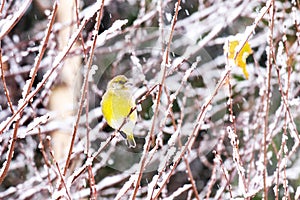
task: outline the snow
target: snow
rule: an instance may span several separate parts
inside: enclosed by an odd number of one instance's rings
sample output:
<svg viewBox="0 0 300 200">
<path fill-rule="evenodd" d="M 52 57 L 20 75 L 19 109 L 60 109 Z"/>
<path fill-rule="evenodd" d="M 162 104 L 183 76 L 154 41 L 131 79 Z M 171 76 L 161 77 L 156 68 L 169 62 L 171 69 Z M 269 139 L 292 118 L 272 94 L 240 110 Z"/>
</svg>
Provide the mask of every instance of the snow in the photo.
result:
<svg viewBox="0 0 300 200">
<path fill-rule="evenodd" d="M 89 70 L 88 80 L 89 82 L 93 82 L 94 81 L 93 77 L 96 73 L 98 69 L 98 66 L 96 65 L 92 65 L 90 71 Z"/>
<path fill-rule="evenodd" d="M 32 0 L 24 0 L 18 10 L 11 15 L 11 18 L 7 17 L 6 18 L 1 20 L 0 27 L 0 38 L 2 41 L 2 39 L 9 30 L 12 29 L 15 24 L 21 17 L 25 12 L 30 5 L 30 4 Z"/>
<path fill-rule="evenodd" d="M 26 132 L 28 132 L 32 130 L 38 126 L 42 124 L 44 124 L 49 120 L 50 116 L 50 114 L 48 113 L 44 115 L 43 116 L 34 118 L 33 122 L 30 123 L 27 127 L 27 128 Z"/>
</svg>

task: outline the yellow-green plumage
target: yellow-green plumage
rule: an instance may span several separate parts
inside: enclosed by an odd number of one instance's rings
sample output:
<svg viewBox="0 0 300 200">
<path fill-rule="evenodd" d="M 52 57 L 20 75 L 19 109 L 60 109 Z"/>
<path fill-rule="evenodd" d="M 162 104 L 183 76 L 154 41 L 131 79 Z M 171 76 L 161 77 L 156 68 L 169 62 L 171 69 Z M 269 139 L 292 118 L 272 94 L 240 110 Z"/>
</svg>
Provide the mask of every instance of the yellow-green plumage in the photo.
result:
<svg viewBox="0 0 300 200">
<path fill-rule="evenodd" d="M 122 124 L 124 120 L 128 115 L 130 113 L 131 109 L 135 107 L 135 101 L 132 95 L 131 89 L 129 86 L 128 80 L 124 75 L 120 75 L 113 78 L 108 84 L 106 93 L 103 96 L 101 104 L 102 110 L 103 115 L 107 122 L 111 127 L 115 129 L 119 129 Z M 122 127 L 120 131 L 126 134 L 127 143 L 129 147 L 135 147 L 136 145 L 133 134 L 133 130 L 137 119 L 137 113 L 135 109 L 130 115 L 126 122 Z"/>
</svg>

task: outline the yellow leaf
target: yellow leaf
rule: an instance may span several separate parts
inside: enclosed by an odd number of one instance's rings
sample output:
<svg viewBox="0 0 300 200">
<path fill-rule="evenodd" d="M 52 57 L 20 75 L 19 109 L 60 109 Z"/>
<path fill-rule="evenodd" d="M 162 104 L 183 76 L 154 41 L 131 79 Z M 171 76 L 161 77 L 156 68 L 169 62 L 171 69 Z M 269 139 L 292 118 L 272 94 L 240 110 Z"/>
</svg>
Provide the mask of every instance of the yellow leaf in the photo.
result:
<svg viewBox="0 0 300 200">
<path fill-rule="evenodd" d="M 235 37 L 230 37 L 228 41 L 229 42 L 224 45 L 224 53 L 227 57 L 230 63 L 230 64 L 235 65 L 243 69 L 243 74 L 244 74 L 246 79 L 248 79 L 249 75 L 246 66 L 246 60 L 249 55 L 252 54 L 252 50 L 249 43 L 247 41 L 244 45 L 238 54 L 237 53 L 239 44 L 241 41 L 241 39 L 237 36 L 233 36 Z"/>
</svg>

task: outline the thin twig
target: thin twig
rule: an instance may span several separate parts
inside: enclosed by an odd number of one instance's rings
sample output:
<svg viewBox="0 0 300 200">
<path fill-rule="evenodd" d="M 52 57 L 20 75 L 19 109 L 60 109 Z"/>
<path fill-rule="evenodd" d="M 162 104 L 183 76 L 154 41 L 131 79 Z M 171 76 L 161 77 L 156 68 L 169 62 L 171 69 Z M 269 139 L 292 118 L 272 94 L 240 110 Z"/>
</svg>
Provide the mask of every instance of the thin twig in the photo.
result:
<svg viewBox="0 0 300 200">
<path fill-rule="evenodd" d="M 21 19 L 25 13 L 27 9 L 30 5 L 32 1 L 33 0 L 28 0 L 21 2 L 24 3 L 20 6 L 18 11 L 14 13 L 13 18 L 7 21 L 5 26 L 0 30 L 0 40 L 2 40 L 14 27 Z M 1 5 L 4 6 L 4 3 Z"/>
<path fill-rule="evenodd" d="M 53 6 L 51 16 L 49 17 L 50 19 L 49 24 L 48 22 L 46 33 L 40 46 L 39 49 L 38 55 L 36 56 L 34 65 L 33 69 L 31 69 L 30 73 L 30 77 L 31 77 L 29 85 L 26 92 L 25 97 L 27 97 L 30 92 L 34 82 L 36 76 L 40 65 L 45 52 L 47 47 L 50 35 L 52 31 L 53 25 L 55 21 L 57 11 L 58 7 L 58 3 L 59 2 L 55 1 Z"/>
<path fill-rule="evenodd" d="M 90 187 L 90 199 L 92 200 L 96 200 L 97 198 L 97 189 L 95 183 L 95 181 L 93 173 L 92 166 L 89 165 L 87 168 L 88 168 L 89 183 Z"/>
<path fill-rule="evenodd" d="M 60 181 L 65 189 L 68 199 L 70 200 L 72 199 L 70 195 L 67 187 L 65 183 L 64 178 L 61 172 L 59 165 L 56 160 L 53 153 L 53 151 L 51 148 L 50 153 L 50 154 L 54 163 L 56 168 L 59 175 Z M 62 197 L 60 196 L 58 197 L 56 197 L 60 199 Z"/>
<path fill-rule="evenodd" d="M 193 131 L 190 136 L 188 140 L 185 144 L 183 149 L 181 151 L 180 155 L 176 161 L 175 160 L 172 169 L 170 170 L 161 184 L 160 187 L 155 196 L 154 199 L 157 199 L 160 194 L 166 185 L 171 176 L 178 165 L 180 161 L 184 155 L 193 144 L 194 138 L 196 138 L 203 122 L 205 117 L 208 110 L 207 110 L 212 101 L 217 94 L 219 90 L 223 85 L 227 78 L 230 73 L 230 69 L 226 69 L 226 70 L 223 74 L 214 91 L 204 105 L 203 105 L 201 110 L 197 117 L 196 124 L 194 127 Z"/>
<path fill-rule="evenodd" d="M 79 0 L 74 0 L 75 2 L 75 9 L 76 17 L 77 27 L 78 29 L 80 25 L 79 12 Z M 84 54 L 84 58 L 86 61 L 87 57 L 87 49 L 85 47 L 84 38 L 82 32 L 80 32 L 80 36 L 79 39 L 81 42 L 82 49 Z"/>
<path fill-rule="evenodd" d="M 184 106 L 181 106 L 180 118 L 178 121 L 178 125 L 176 124 L 174 114 L 172 110 L 172 108 L 174 101 L 179 93 L 186 83 L 188 78 L 191 74 L 195 68 L 199 61 L 195 61 L 197 62 L 194 62 L 191 68 L 186 71 L 184 78 L 183 78 L 179 87 L 172 95 L 172 97 L 170 97 L 170 95 L 166 87 L 164 87 L 165 93 L 167 94 L 168 100 L 168 111 L 169 115 L 166 115 L 165 119 L 162 124 L 165 124 L 166 118 L 170 115 L 174 129 L 175 132 L 174 135 L 177 135 L 177 141 L 179 145 L 180 148 L 182 148 L 182 143 L 180 139 L 181 126 L 183 121 L 184 115 Z M 186 156 L 184 156 L 183 159 L 185 163 L 188 177 L 192 187 L 193 192 L 194 192 L 196 199 L 200 199 L 197 188 L 196 183 L 193 177 L 189 162 Z M 155 185 L 158 185 L 158 180 L 162 175 L 163 171 L 160 171 L 158 175 Z M 152 197 L 153 195 L 154 194 L 149 195 Z M 166 167 L 162 168 L 165 169 Z"/>
<path fill-rule="evenodd" d="M 90 150 L 90 134 L 89 117 L 89 103 L 87 103 L 86 106 L 85 112 L 86 120 L 85 126 L 86 124 L 86 154 L 89 159 L 91 157 Z M 90 199 L 95 200 L 97 199 L 97 190 L 95 186 L 95 179 L 93 173 L 92 167 L 90 164 L 88 167 L 88 174 L 90 186 Z M 89 102 L 89 92 L 87 89 L 86 94 L 86 102 Z M 87 82 L 87 88 L 89 88 L 89 82 Z"/>
<path fill-rule="evenodd" d="M 176 125 L 175 118 L 173 113 L 172 108 L 174 101 L 183 87 L 185 86 L 188 78 L 196 68 L 201 59 L 196 59 L 196 61 L 192 64 L 191 68 L 190 68 L 186 71 L 184 76 L 182 80 L 181 81 L 180 87 L 172 94 L 172 98 L 171 99 L 169 92 L 167 95 L 168 97 L 169 102 L 168 103 L 169 105 L 167 110 L 170 111 L 172 120 L 172 122 L 175 132 L 178 131 L 180 132 L 181 126 L 182 121 L 183 123 L 184 113 L 184 107 L 181 108 L 181 113 L 178 126 Z M 194 193 L 197 200 L 199 200 L 200 199 L 195 181 L 193 177 L 191 168 L 188 160 L 184 155 L 183 159 L 185 163 L 189 180 L 192 186 L 192 189 Z M 182 148 L 182 143 L 180 139 L 180 137 L 178 137 L 178 139 L 179 147 Z M 166 93 L 167 93 L 167 89 L 165 87 Z"/>
<path fill-rule="evenodd" d="M 90 19 L 90 15 L 89 17 L 85 18 L 81 24 L 80 28 L 78 28 L 76 32 L 72 35 L 70 40 L 68 44 L 69 45 L 65 47 L 63 51 L 59 53 L 59 54 L 55 59 L 53 63 L 53 67 L 45 74 L 42 81 L 38 83 L 36 89 L 34 90 L 29 94 L 27 96 L 22 102 L 20 102 L 18 110 L 9 118 L 4 122 L 0 124 L 0 134 L 2 134 L 11 123 L 18 117 L 19 113 L 20 113 L 24 110 L 28 103 L 30 103 L 31 99 L 36 96 L 36 95 L 44 86 L 51 76 L 59 67 L 61 63 L 65 58 L 72 47 L 76 41 L 80 33 L 83 29 Z"/>
<path fill-rule="evenodd" d="M 287 180 L 286 173 L 287 159 L 287 152 L 284 150 L 287 149 L 286 143 L 286 139 L 288 138 L 287 134 L 288 120 L 289 118 L 291 122 L 294 127 L 295 125 L 291 116 L 291 115 L 288 103 L 289 96 L 290 84 L 291 67 L 288 59 L 286 59 L 287 71 L 287 85 L 285 90 L 284 91 L 283 84 L 280 78 L 281 77 L 280 73 L 280 69 L 276 66 L 277 76 L 279 88 L 284 106 L 282 106 L 282 109 L 285 108 L 285 112 L 283 130 L 282 140 L 281 144 L 280 149 L 276 155 L 277 155 L 278 163 L 277 161 L 276 175 L 275 182 L 276 180 L 275 191 L 275 196 L 276 200 L 280 199 L 279 198 L 280 173 L 280 168 L 282 160 L 282 154 L 284 154 L 285 159 L 282 161 L 286 163 L 283 164 L 283 170 L 284 174 L 283 179 L 284 194 L 286 199 L 289 199 L 288 185 Z M 286 41 L 283 41 L 286 55 L 289 55 L 288 48 L 287 44 L 286 46 Z M 299 141 L 299 135 L 297 131 L 297 129 L 295 129 L 296 134 L 298 138 L 298 143 Z M 284 37 L 286 37 L 286 35 L 284 32 Z"/>
<path fill-rule="evenodd" d="M 233 196 L 232 191 L 232 187 L 230 183 L 230 177 L 228 177 L 229 174 L 223 163 L 221 156 L 220 156 L 222 152 L 223 148 L 223 144 L 225 136 L 225 131 L 222 131 L 218 140 L 217 147 L 215 148 L 217 149 L 212 152 L 215 155 L 213 168 L 212 170 L 212 174 L 210 180 L 209 184 L 208 182 L 208 187 L 206 195 L 206 200 L 208 200 L 212 191 L 213 187 L 217 180 L 216 177 L 216 173 L 220 165 L 222 170 L 223 175 L 225 178 L 225 185 L 221 187 L 220 188 L 216 194 L 214 198 L 216 199 L 220 199 L 221 198 L 217 195 L 221 195 L 228 185 L 229 194 L 231 199 Z"/>
<path fill-rule="evenodd" d="M 2 48 L 0 45 L 0 59 L 1 77 L 3 83 L 4 91 L 4 92 L 6 96 L 9 107 L 13 115 L 14 111 L 13 106 L 10 98 L 8 89 L 6 83 L 4 72 L 4 67 L 2 61 Z M 1 46 L 1 41 L 0 44 Z"/>
<path fill-rule="evenodd" d="M 270 29 L 268 41 L 270 47 L 269 51 L 267 51 L 268 56 L 267 71 L 267 85 L 266 98 L 265 102 L 266 102 L 264 121 L 263 143 L 263 152 L 264 158 L 263 162 L 264 166 L 263 173 L 263 181 L 264 195 L 264 199 L 267 200 L 268 198 L 267 174 L 267 167 L 268 163 L 267 152 L 267 137 L 268 133 L 269 115 L 270 104 L 271 84 L 271 75 L 273 63 L 273 59 L 274 53 L 273 48 L 273 38 L 274 18 L 275 5 L 274 0 L 270 3 L 270 8 L 269 10 L 270 14 L 269 29 Z"/>
<path fill-rule="evenodd" d="M 85 100 L 85 95 L 87 91 L 88 82 L 89 80 L 88 79 L 93 60 L 94 56 L 94 51 L 95 49 L 98 36 L 98 31 L 100 27 L 103 11 L 104 4 L 104 0 L 102 0 L 102 2 L 100 6 L 100 9 L 97 14 L 97 22 L 95 26 L 95 30 L 93 38 L 94 38 L 92 46 L 90 50 L 90 56 L 88 60 L 86 73 L 85 76 L 84 83 L 82 87 L 82 92 L 79 105 L 80 105 L 79 109 L 78 109 L 76 121 L 72 132 L 72 137 L 69 150 L 64 169 L 63 175 L 65 176 L 70 163 L 71 155 L 73 151 L 73 147 L 74 145 L 78 127 L 79 122 L 80 118 L 83 108 Z M 79 36 L 81 32 L 80 30 L 79 34 Z"/>
<path fill-rule="evenodd" d="M 20 111 L 19 112 L 20 117 L 17 120 L 14 127 L 14 131 L 11 142 L 9 147 L 9 151 L 7 159 L 7 161 L 3 167 L 3 170 L 1 170 L 2 172 L 0 176 L 0 184 L 1 184 L 5 177 L 8 171 L 13 155 L 16 139 L 21 117 L 23 112 L 24 107 L 22 110 L 20 109 L 16 112 Z M 25 99 L 27 97 L 32 86 L 33 82 L 34 79 L 43 54 L 45 50 L 46 46 L 49 36 L 50 33 L 48 29 L 49 34 L 46 34 L 45 39 L 43 42 L 43 44 L 40 50 L 40 55 L 41 55 L 37 62 L 37 65 L 35 65 L 34 76 L 33 78 L 32 76 L 32 81 L 25 94 L 26 95 L 22 97 Z M 52 18 L 53 22 L 50 22 L 49 27 L 50 31 L 52 28 L 52 26 L 54 21 L 53 19 L 55 15 L 55 7 L 56 3 L 55 2 Z M 1 57 L 1 71 L 2 69 L 2 55 Z M 16 114 L 17 113 L 12 110 L 12 115 Z M 4 82 L 5 84 L 5 80 L 3 78 Z M 4 73 L 3 76 L 4 78 Z"/>
<path fill-rule="evenodd" d="M 1 184 L 6 176 L 7 172 L 8 172 L 11 161 L 13 157 L 15 144 L 17 137 L 17 133 L 19 124 L 19 120 L 17 121 L 16 121 L 14 130 L 12 138 L 10 140 L 10 145 L 8 147 L 8 152 L 7 156 L 6 161 L 3 165 L 4 165 L 1 169 L 0 180 L 0 184 Z"/>
<path fill-rule="evenodd" d="M 0 14 L 0 17 L 3 13 L 2 14 L 3 10 L 5 4 L 5 0 L 1 0 Z"/>
<path fill-rule="evenodd" d="M 149 135 L 149 140 L 147 141 L 146 142 L 143 154 L 141 159 L 139 173 L 138 172 L 138 177 L 135 183 L 132 198 L 133 200 L 136 198 L 137 192 L 139 188 L 145 166 L 147 155 L 149 151 L 151 145 L 151 141 L 153 138 L 154 134 L 154 130 L 158 113 L 162 91 L 162 90 L 166 76 L 166 69 L 169 64 L 169 57 L 170 47 L 173 36 L 173 34 L 175 27 L 179 10 L 181 0 L 178 0 L 176 5 L 175 12 L 175 13 L 173 17 L 172 25 L 167 48 L 165 51 L 163 62 L 161 65 L 162 66 L 161 73 L 161 78 L 160 82 L 156 101 L 156 105 L 153 118 L 151 127 Z"/>
<path fill-rule="evenodd" d="M 91 155 L 88 159 L 83 166 L 78 169 L 70 176 L 71 180 L 67 181 L 73 183 L 79 176 L 85 172 L 88 167 L 89 166 L 90 166 L 103 150 L 106 149 L 106 148 L 116 136 L 116 134 L 118 134 L 116 130 L 113 134 L 111 134 L 109 138 L 107 138 L 105 142 L 101 144 L 101 145 L 98 150 Z"/>
<path fill-rule="evenodd" d="M 214 166 L 213 170 L 212 174 L 213 174 L 211 178 L 212 180 L 210 184 L 209 185 L 209 189 L 207 194 L 206 197 L 207 200 L 209 199 L 210 193 L 213 185 L 212 184 L 213 182 L 214 184 L 216 180 L 214 180 L 216 175 L 216 173 L 215 171 L 218 166 L 217 163 L 218 165 L 217 161 L 219 162 L 219 166 L 221 167 L 224 178 L 225 176 L 226 184 L 224 188 L 223 186 L 224 190 L 228 184 L 228 187 L 230 198 L 233 198 L 232 189 L 232 187 L 230 183 L 230 178 L 228 176 L 228 172 L 224 165 L 224 164 L 221 157 L 218 153 L 217 151 L 213 151 L 214 155 L 215 153 Z M 219 199 L 220 197 L 215 196 L 216 199 Z"/>
<path fill-rule="evenodd" d="M 233 112 L 232 87 L 231 80 L 231 76 L 229 76 L 228 79 L 229 97 L 228 102 L 229 100 L 229 120 L 232 125 L 233 129 L 230 128 L 232 127 L 227 127 L 228 135 L 229 133 L 228 137 L 233 137 L 229 139 L 231 139 L 231 143 L 233 150 L 233 159 L 236 165 L 236 169 L 237 169 L 240 180 L 242 180 L 242 182 L 241 184 L 243 188 L 243 191 L 244 197 L 247 192 L 247 190 L 244 170 L 240 156 L 239 149 L 239 140 L 238 135 L 236 131 L 236 122 L 235 117 Z"/>
<path fill-rule="evenodd" d="M 163 11 L 164 7 L 164 3 L 163 3 L 164 1 L 163 0 L 159 0 L 157 3 L 157 8 L 159 15 L 158 21 L 160 30 L 160 37 L 162 38 L 160 38 L 162 54 L 163 56 L 163 51 L 165 48 L 163 37 L 164 33 L 164 26 L 163 19 L 164 9 Z"/>
<path fill-rule="evenodd" d="M 237 57 L 242 49 L 245 45 L 246 43 L 255 32 L 255 28 L 256 28 L 258 24 L 264 16 L 269 10 L 271 6 L 272 2 L 272 0 L 269 0 L 266 4 L 266 6 L 262 8 L 259 15 L 256 17 L 253 25 L 248 27 L 245 32 L 245 37 L 243 39 L 236 48 L 234 59 L 235 61 L 237 58 Z"/>
</svg>

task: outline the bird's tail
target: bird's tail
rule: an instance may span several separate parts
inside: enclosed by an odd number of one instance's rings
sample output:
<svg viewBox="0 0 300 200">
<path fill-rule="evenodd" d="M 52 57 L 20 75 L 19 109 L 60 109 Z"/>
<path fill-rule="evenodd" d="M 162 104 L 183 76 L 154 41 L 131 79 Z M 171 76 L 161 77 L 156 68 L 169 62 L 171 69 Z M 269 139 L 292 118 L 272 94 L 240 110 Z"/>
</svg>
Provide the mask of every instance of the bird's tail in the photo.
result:
<svg viewBox="0 0 300 200">
<path fill-rule="evenodd" d="M 135 148 L 136 146 L 136 144 L 133 134 L 128 134 L 126 140 L 127 138 L 126 142 L 127 140 L 127 144 L 129 148 Z"/>
</svg>

